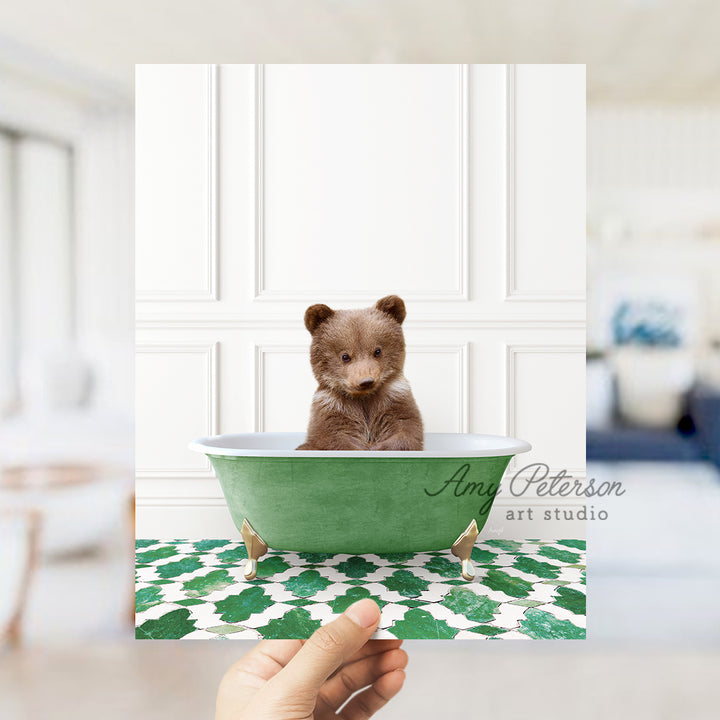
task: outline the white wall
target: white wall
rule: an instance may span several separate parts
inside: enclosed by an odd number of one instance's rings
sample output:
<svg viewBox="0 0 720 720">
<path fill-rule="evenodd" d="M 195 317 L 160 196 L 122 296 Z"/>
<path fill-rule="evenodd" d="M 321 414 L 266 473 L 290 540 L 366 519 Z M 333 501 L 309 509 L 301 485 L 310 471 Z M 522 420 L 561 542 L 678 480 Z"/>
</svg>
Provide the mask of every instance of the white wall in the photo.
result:
<svg viewBox="0 0 720 720">
<path fill-rule="evenodd" d="M 407 373 L 429 431 L 517 434 L 535 445 L 522 462 L 540 461 L 584 475 L 585 75 L 583 66 L 400 65 L 156 66 L 138 66 L 136 76 L 137 486 L 137 533 L 143 537 L 237 537 L 208 462 L 185 448 L 190 439 L 211 433 L 305 429 L 314 383 L 308 363 L 309 337 L 301 321 L 306 306 L 318 301 L 341 307 L 363 307 L 392 291 L 407 300 Z M 507 537 L 583 536 L 585 526 L 506 522 L 503 510 L 508 505 L 528 506 L 506 496 L 498 499 L 487 530 Z"/>
</svg>

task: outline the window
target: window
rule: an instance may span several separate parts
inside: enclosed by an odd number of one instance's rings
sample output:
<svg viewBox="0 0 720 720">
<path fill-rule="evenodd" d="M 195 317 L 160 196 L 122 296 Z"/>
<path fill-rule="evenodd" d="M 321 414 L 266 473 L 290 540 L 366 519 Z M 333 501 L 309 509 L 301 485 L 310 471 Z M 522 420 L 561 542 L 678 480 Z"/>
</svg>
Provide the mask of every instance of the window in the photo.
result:
<svg viewBox="0 0 720 720">
<path fill-rule="evenodd" d="M 72 149 L 69 145 L 0 128 L 0 416 L 9 414 L 18 407 L 20 381 L 27 366 L 37 366 L 59 349 L 69 347 L 75 337 L 75 283 L 73 193 L 74 162 Z"/>
</svg>

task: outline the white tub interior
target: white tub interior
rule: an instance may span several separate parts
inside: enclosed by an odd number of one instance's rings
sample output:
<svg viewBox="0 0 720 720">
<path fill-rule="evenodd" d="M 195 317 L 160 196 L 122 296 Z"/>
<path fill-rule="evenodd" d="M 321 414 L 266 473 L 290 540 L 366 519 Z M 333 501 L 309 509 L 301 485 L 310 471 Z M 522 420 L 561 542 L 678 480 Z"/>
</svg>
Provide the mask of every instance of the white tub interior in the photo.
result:
<svg viewBox="0 0 720 720">
<path fill-rule="evenodd" d="M 296 451 L 296 447 L 304 442 L 306 433 L 273 433 L 256 433 L 228 434 L 201 438 L 189 444 L 190 449 L 203 453 L 221 456 L 298 457 L 351 457 L 355 458 L 370 457 L 456 457 L 461 458 L 507 456 L 525 452 L 531 449 L 531 445 L 523 440 L 501 436 L 474 434 L 446 433 L 425 433 L 424 451 Z"/>
</svg>

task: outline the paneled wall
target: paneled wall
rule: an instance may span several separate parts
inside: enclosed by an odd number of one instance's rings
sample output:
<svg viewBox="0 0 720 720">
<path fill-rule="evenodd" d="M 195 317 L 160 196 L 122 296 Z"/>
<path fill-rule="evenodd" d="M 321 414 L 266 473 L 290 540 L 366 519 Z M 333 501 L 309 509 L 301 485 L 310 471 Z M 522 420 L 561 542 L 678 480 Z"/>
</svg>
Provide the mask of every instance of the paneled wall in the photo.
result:
<svg viewBox="0 0 720 720">
<path fill-rule="evenodd" d="M 186 449 L 187 442 L 200 435 L 246 431 L 305 430 L 314 383 L 308 360 L 309 336 L 302 323 L 305 307 L 318 301 L 341 307 L 362 307 L 389 293 L 401 294 L 408 307 L 406 371 L 429 431 L 517 434 L 535 447 L 518 462 L 546 462 L 554 468 L 584 475 L 585 229 L 585 75 L 583 66 L 399 65 L 155 66 L 138 66 L 136 78 L 137 444 L 138 536 L 237 537 L 207 461 Z M 485 531 L 507 537 L 575 536 L 584 534 L 584 525 L 532 522 L 507 520 L 506 509 L 548 505 L 546 499 L 510 496 L 507 490 L 499 497 Z"/>
</svg>

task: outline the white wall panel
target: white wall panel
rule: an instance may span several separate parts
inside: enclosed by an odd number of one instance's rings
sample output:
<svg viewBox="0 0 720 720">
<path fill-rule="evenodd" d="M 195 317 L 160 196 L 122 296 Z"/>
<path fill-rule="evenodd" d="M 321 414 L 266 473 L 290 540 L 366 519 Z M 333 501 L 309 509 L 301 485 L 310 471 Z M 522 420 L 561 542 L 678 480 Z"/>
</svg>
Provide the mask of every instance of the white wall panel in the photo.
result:
<svg viewBox="0 0 720 720">
<path fill-rule="evenodd" d="M 388 293 L 388 288 L 409 298 L 458 299 L 465 295 L 465 155 L 466 69 L 457 65 L 269 65 L 257 80 L 262 83 L 258 113 L 261 166 L 256 291 L 261 298 L 371 298 Z"/>
<path fill-rule="evenodd" d="M 137 503 L 135 530 L 137 538 L 181 538 L 200 539 L 225 538 L 240 541 L 240 533 L 235 527 L 223 499 L 210 500 L 195 498 L 191 500 L 160 498 L 145 498 L 139 497 Z"/>
<path fill-rule="evenodd" d="M 216 70 L 214 65 L 142 65 L 136 71 L 136 289 L 138 299 L 146 301 L 197 301 L 216 299 L 216 209 L 215 204 L 216 158 Z"/>
<path fill-rule="evenodd" d="M 533 450 L 514 459 L 511 467 L 518 468 L 531 463 L 545 463 L 553 470 L 565 469 L 570 473 L 584 473 L 585 453 L 585 345 L 558 346 L 548 345 L 509 345 L 507 349 L 507 431 L 509 435 L 531 439 Z"/>
<path fill-rule="evenodd" d="M 414 396 L 422 415 L 425 432 L 466 432 L 468 428 L 468 345 L 447 345 L 435 344 L 426 346 L 411 346 L 407 348 L 405 374 L 412 387 Z"/>
<path fill-rule="evenodd" d="M 294 432 L 306 430 L 307 426 L 311 401 L 317 385 L 312 373 L 309 361 L 309 344 L 305 346 L 255 346 L 255 388 L 256 396 L 255 431 L 260 432 L 281 431 Z"/>
<path fill-rule="evenodd" d="M 215 434 L 217 412 L 216 345 L 169 345 L 142 345 L 137 348 L 136 369 L 136 467 L 139 476 L 171 478 L 184 475 L 212 477 L 209 461 L 202 455 L 189 451 L 186 445 L 194 438 Z"/>
<path fill-rule="evenodd" d="M 517 65 L 508 69 L 508 177 L 509 188 L 508 223 L 507 294 L 510 300 L 583 300 L 585 290 L 585 68 L 581 65 Z"/>
</svg>

